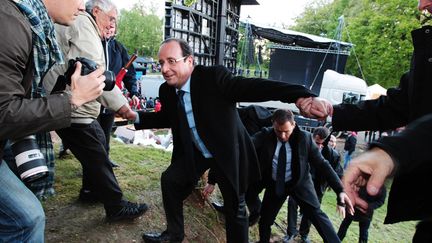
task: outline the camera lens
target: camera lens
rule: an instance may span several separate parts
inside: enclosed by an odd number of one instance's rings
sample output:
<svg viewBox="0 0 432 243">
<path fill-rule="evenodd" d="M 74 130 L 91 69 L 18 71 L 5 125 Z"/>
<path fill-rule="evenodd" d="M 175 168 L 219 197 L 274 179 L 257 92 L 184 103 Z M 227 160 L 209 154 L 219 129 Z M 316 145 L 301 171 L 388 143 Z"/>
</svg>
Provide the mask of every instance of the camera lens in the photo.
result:
<svg viewBox="0 0 432 243">
<path fill-rule="evenodd" d="M 15 162 L 17 166 L 20 177 L 25 183 L 31 182 L 44 177 L 48 175 L 48 169 L 44 157 L 39 148 L 36 142 L 35 136 L 31 135 L 18 140 L 12 141 L 11 144 L 12 151 L 15 157 Z"/>
<path fill-rule="evenodd" d="M 114 87 L 115 86 L 116 78 L 113 72 L 111 71 L 106 71 L 105 70 L 104 75 L 106 78 L 104 82 L 105 82 L 105 86 L 103 90 L 107 91 L 111 91 Z"/>
</svg>

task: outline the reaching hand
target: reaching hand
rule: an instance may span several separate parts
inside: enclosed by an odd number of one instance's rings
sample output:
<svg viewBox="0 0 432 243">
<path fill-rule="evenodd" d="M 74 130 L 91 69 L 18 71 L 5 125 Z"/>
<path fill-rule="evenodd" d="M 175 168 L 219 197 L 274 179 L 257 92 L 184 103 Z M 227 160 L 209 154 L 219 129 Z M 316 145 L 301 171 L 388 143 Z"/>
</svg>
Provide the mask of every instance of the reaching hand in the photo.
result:
<svg viewBox="0 0 432 243">
<path fill-rule="evenodd" d="M 369 195 L 374 196 L 378 194 L 386 178 L 391 175 L 394 169 L 394 163 L 391 157 L 383 150 L 379 148 L 374 148 L 369 151 L 362 154 L 352 160 L 344 174 L 342 180 L 345 192 L 346 192 L 354 205 L 362 212 L 366 212 L 368 208 L 368 204 L 364 199 L 360 198 L 358 192 L 360 187 L 367 186 L 367 191 Z"/>
<path fill-rule="evenodd" d="M 131 109 L 128 105 L 123 105 L 117 112 L 117 114 L 121 116 L 124 120 L 125 119 L 132 121 L 135 121 L 137 116 L 137 113 Z"/>
<path fill-rule="evenodd" d="M 213 192 L 215 188 L 215 185 L 209 184 L 207 183 L 205 187 L 202 191 L 202 196 L 205 201 Z"/>
<path fill-rule="evenodd" d="M 345 218 L 346 216 L 346 211 L 344 206 L 341 206 L 337 205 L 337 209 L 336 209 L 338 214 L 339 214 L 341 218 Z"/>
<path fill-rule="evenodd" d="M 77 106 L 81 106 L 81 105 L 90 101 L 94 100 L 102 94 L 105 83 L 104 85 L 105 76 L 103 75 L 104 71 L 104 68 L 99 68 L 89 74 L 85 76 L 80 76 L 82 64 L 80 62 L 76 62 L 76 67 L 75 71 L 71 77 L 71 103 Z"/>
<path fill-rule="evenodd" d="M 345 214 L 347 210 L 349 214 L 354 215 L 354 208 L 352 203 L 350 199 L 346 193 L 345 192 L 341 192 L 338 196 L 339 196 L 341 206 L 338 203 L 337 210 L 342 217 L 343 218 L 345 218 L 346 215 Z"/>
<path fill-rule="evenodd" d="M 134 107 L 138 107 L 139 101 L 140 101 L 138 97 L 134 95 L 133 94 L 131 101 L 132 99 L 132 106 Z"/>
<path fill-rule="evenodd" d="M 328 115 L 332 115 L 333 113 L 333 107 L 330 102 L 324 99 L 315 97 L 309 97 L 307 98 L 301 98 L 297 99 L 296 104 L 296 105 L 299 109 L 301 114 L 302 115 L 309 118 L 316 118 L 321 120 L 325 119 Z"/>
<path fill-rule="evenodd" d="M 301 115 L 306 116 L 305 114 L 310 111 L 310 110 L 312 103 L 312 97 L 307 97 L 309 98 L 298 98 L 296 102 L 296 105 L 297 107 L 300 111 Z"/>
</svg>

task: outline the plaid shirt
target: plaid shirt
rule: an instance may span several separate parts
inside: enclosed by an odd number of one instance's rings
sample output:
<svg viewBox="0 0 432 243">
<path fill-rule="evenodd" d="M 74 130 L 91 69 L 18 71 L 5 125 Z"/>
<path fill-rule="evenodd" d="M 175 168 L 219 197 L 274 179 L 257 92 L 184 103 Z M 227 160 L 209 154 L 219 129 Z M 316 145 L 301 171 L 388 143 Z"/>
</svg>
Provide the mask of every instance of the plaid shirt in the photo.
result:
<svg viewBox="0 0 432 243">
<path fill-rule="evenodd" d="M 32 97 L 40 97 L 44 92 L 40 85 L 41 79 L 54 63 L 63 64 L 64 62 L 60 48 L 55 37 L 55 32 L 54 25 L 48 14 L 47 10 L 41 0 L 13 0 L 19 9 L 27 18 L 31 26 L 33 46 L 33 58 L 35 65 L 35 70 L 32 89 Z"/>
<path fill-rule="evenodd" d="M 41 79 L 54 63 L 60 64 L 64 63 L 63 57 L 55 36 L 54 24 L 50 18 L 44 4 L 41 0 L 13 0 L 18 8 L 27 18 L 31 26 L 33 47 L 33 59 L 35 66 L 31 98 L 42 97 L 46 95 L 42 85 L 41 84 Z M 54 163 L 55 159 L 51 137 L 49 133 L 40 133 L 35 136 L 40 149 L 44 156 L 49 170 L 49 175 L 45 178 L 27 185 L 39 199 L 43 199 L 54 194 L 54 190 L 53 186 L 54 182 Z"/>
</svg>

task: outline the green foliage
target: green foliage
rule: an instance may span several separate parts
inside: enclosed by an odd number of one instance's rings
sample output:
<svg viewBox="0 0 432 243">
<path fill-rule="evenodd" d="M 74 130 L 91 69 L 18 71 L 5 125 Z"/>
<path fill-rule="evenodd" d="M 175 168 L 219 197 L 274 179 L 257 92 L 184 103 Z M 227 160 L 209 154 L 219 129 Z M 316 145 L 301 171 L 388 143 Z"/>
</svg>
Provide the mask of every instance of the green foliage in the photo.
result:
<svg viewBox="0 0 432 243">
<path fill-rule="evenodd" d="M 369 85 L 377 83 L 387 88 L 398 85 L 400 76 L 409 69 L 410 60 L 412 49 L 412 41 L 410 35 L 410 31 L 420 26 L 418 19 L 419 13 L 416 7 L 417 1 L 383 0 L 335 0 L 330 3 L 325 0 L 319 0 L 313 5 L 307 7 L 302 15 L 296 19 L 296 24 L 292 28 L 298 31 L 334 38 L 339 16 L 344 15 L 345 19 L 345 28 L 343 31 L 342 40 L 353 43 L 355 46 L 346 66 L 346 73 L 361 77 L 360 71 L 353 53 L 357 55 L 364 74 L 365 78 Z"/>
<path fill-rule="evenodd" d="M 129 11 L 123 10 L 121 12 L 118 27 L 118 38 L 130 52 L 135 52 L 142 56 L 147 56 L 156 58 L 159 46 L 163 38 L 163 20 L 156 15 L 156 9 L 153 7 L 144 7 L 144 3 L 140 2 Z"/>
<path fill-rule="evenodd" d="M 189 7 L 194 4 L 197 0 L 184 0 L 184 5 Z"/>
<path fill-rule="evenodd" d="M 387 199 L 384 205 L 375 210 L 373 218 L 369 230 L 369 242 L 379 243 L 396 242 L 411 242 L 415 229 L 416 222 L 414 221 L 397 223 L 398 224 L 383 224 L 387 210 Z M 337 231 L 342 221 L 342 219 L 336 211 L 336 194 L 332 191 L 327 191 L 324 196 L 321 206 L 321 209 L 327 214 L 335 229 Z M 359 226 L 358 222 L 353 221 L 348 229 L 346 236 L 342 242 L 358 242 L 359 236 Z M 284 230 L 287 228 L 287 203 L 285 202 L 280 211 L 275 222 Z M 311 230 L 309 236 L 311 242 L 322 242 L 322 240 L 314 226 L 311 226 Z M 273 225 L 272 230 L 272 234 L 277 238 L 281 238 L 284 233 L 280 228 Z M 389 192 L 390 187 L 390 183 L 387 186 Z M 299 224 L 297 228 L 298 230 Z"/>
</svg>

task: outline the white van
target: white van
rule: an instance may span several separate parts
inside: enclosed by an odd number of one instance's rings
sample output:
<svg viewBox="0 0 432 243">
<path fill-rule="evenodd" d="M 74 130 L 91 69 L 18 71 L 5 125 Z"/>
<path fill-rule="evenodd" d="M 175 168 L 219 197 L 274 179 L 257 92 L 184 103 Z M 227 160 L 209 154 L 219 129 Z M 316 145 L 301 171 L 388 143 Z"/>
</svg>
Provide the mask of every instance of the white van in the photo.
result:
<svg viewBox="0 0 432 243">
<path fill-rule="evenodd" d="M 341 74 L 336 72 L 332 70 L 325 70 L 324 74 L 319 97 L 324 98 L 331 102 L 333 105 L 343 103 L 347 103 L 354 104 L 361 100 L 365 100 L 367 92 L 367 85 L 365 81 L 361 79 L 351 75 Z"/>
<path fill-rule="evenodd" d="M 324 72 L 323 79 L 321 85 L 319 97 L 323 98 L 331 102 L 333 105 L 343 103 L 349 103 L 354 104 L 361 100 L 364 100 L 366 97 L 367 89 L 367 85 L 365 81 L 352 75 L 340 74 L 335 71 L 329 69 Z M 273 109 L 283 108 L 292 110 L 295 113 L 299 113 L 299 111 L 295 104 L 287 104 L 277 101 L 267 101 L 269 102 L 249 103 L 240 103 L 240 106 L 246 106 L 252 104 L 263 106 L 268 108 Z"/>
</svg>

